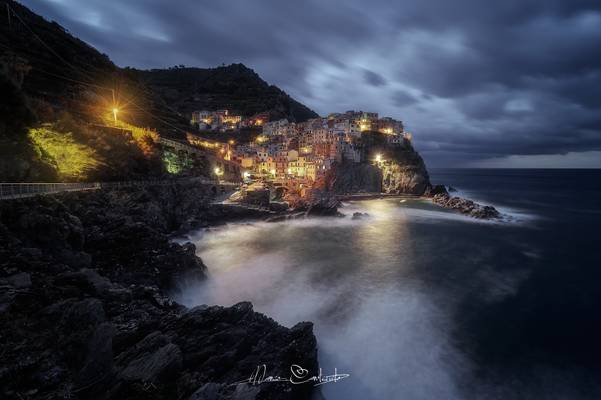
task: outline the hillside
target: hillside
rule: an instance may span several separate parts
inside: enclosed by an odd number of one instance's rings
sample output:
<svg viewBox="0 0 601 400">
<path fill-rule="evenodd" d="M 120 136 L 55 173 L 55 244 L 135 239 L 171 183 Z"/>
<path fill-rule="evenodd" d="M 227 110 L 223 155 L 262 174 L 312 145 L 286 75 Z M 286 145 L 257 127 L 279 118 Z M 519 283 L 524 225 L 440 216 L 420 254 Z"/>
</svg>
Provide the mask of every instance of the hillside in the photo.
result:
<svg viewBox="0 0 601 400">
<path fill-rule="evenodd" d="M 180 117 L 126 70 L 123 70 L 112 63 L 108 56 L 99 52 L 89 45 L 75 37 L 57 23 L 48 21 L 13 0 L 2 0 L 0 6 L 5 11 L 7 3 L 11 11 L 9 24 L 7 12 L 2 13 L 0 27 L 0 65 L 3 72 L 11 78 L 28 98 L 31 106 L 41 122 L 53 122 L 59 112 L 66 111 L 89 122 L 102 123 L 103 113 L 110 112 L 114 103 L 118 105 L 131 103 L 123 117 L 132 124 L 166 130 L 186 126 L 186 119 Z M 113 92 L 116 98 L 113 103 Z"/>
<path fill-rule="evenodd" d="M 206 69 L 196 68 L 176 67 L 168 69 L 155 69 L 146 71 L 134 70 L 164 101 L 172 105 L 178 112 L 187 115 L 196 110 L 208 110 L 227 109 L 244 116 L 251 116 L 260 112 L 269 111 L 272 119 L 286 118 L 292 121 L 301 122 L 318 116 L 315 112 L 293 99 L 287 94 L 275 86 L 269 84 L 262 79 L 251 69 L 242 64 L 232 64 L 232 65 Z"/>
<path fill-rule="evenodd" d="M 173 173 L 173 154 L 165 154 L 156 141 L 158 135 L 182 139 L 189 126 L 188 110 L 195 107 L 216 108 L 227 106 L 245 114 L 270 111 L 274 116 L 302 120 L 316 114 L 274 86 L 270 86 L 251 70 L 241 65 L 208 69 L 185 69 L 146 71 L 118 67 L 108 57 L 74 36 L 56 22 L 50 22 L 13 0 L 0 0 L 0 8 L 7 11 L 0 14 L 0 85 L 3 95 L 0 101 L 0 181 L 63 181 L 141 179 Z M 187 168 L 188 172 L 210 174 L 201 163 Z M 114 118 L 113 109 L 118 109 L 118 119 Z M 180 160 L 183 164 L 190 165 L 190 160 Z M 194 103 L 198 96 L 204 102 Z"/>
</svg>

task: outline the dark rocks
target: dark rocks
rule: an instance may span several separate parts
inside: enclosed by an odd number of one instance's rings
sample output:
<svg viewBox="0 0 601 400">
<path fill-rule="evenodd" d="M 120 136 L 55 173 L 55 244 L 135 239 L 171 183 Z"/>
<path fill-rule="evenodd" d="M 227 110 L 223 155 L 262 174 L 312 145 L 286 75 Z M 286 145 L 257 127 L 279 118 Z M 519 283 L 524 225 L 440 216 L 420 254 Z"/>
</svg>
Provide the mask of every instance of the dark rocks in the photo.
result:
<svg viewBox="0 0 601 400">
<path fill-rule="evenodd" d="M 364 156 L 364 163 L 358 163 L 348 162 L 336 163 L 326 173 L 324 178 L 315 183 L 317 188 L 339 194 L 362 193 L 383 193 L 422 195 L 430 185 L 428 173 L 424 162 L 420 155 L 415 151 L 409 141 L 397 145 L 387 144 L 381 134 L 364 134 L 361 139 Z M 382 160 L 377 166 L 373 160 L 379 155 Z"/>
<path fill-rule="evenodd" d="M 223 389 L 225 385 L 219 384 L 211 382 L 202 386 L 189 397 L 188 400 L 215 400 L 219 399 L 219 392 Z"/>
<path fill-rule="evenodd" d="M 358 212 L 354 212 L 352 216 L 352 219 L 355 220 L 363 219 L 370 216 L 368 215 L 370 214 Z"/>
<path fill-rule="evenodd" d="M 441 193 L 433 196 L 432 201 L 440 206 L 458 211 L 463 214 L 480 219 L 497 219 L 501 218 L 501 214 L 493 206 L 483 206 L 474 202 L 471 200 L 451 196 L 445 193 Z"/>
<path fill-rule="evenodd" d="M 140 191 L 80 193 L 0 202 L 0 323 L 0 397 L 4 399 L 83 399 L 246 398 L 293 399 L 310 398 L 312 385 L 231 385 L 249 377 L 259 364 L 267 363 L 272 373 L 286 376 L 292 362 L 317 373 L 317 351 L 311 323 L 302 323 L 289 330 L 253 311 L 251 303 L 240 303 L 231 308 L 199 306 L 189 311 L 166 296 L 169 289 L 180 280 L 204 279 L 206 269 L 192 244 L 179 245 L 169 241 L 170 226 L 177 229 L 190 221 L 173 208 L 180 206 L 202 221 L 227 215 L 227 210 L 214 210 L 207 205 L 191 206 L 189 195 L 169 190 L 165 193 L 144 189 Z"/>
<path fill-rule="evenodd" d="M 493 206 L 483 206 L 474 202 L 474 201 L 450 195 L 449 192 L 454 192 L 457 190 L 450 186 L 447 188 L 443 185 L 435 185 L 430 187 L 426 190 L 425 195 L 431 198 L 434 203 L 442 207 L 452 209 L 474 218 L 483 219 L 497 219 L 501 218 L 501 214 Z"/>
<path fill-rule="evenodd" d="M 315 196 L 310 197 L 306 203 L 306 215 L 311 216 L 338 216 L 342 215 L 338 212 L 338 208 L 340 205 L 340 203 L 335 196 L 329 195 L 320 194 Z"/>
<path fill-rule="evenodd" d="M 133 360 L 125 367 L 121 373 L 121 377 L 126 380 L 132 381 L 151 382 L 157 382 L 175 376 L 180 372 L 182 365 L 182 356 L 180 348 L 172 343 L 168 343 L 152 352 L 142 354 Z"/>
<path fill-rule="evenodd" d="M 6 282 L 10 285 L 17 289 L 25 289 L 31 287 L 31 277 L 29 273 L 21 272 L 10 276 L 6 278 Z"/>
<path fill-rule="evenodd" d="M 428 189 L 425 194 L 425 195 L 430 196 L 441 195 L 448 195 L 447 188 L 443 185 L 435 185 L 428 188 Z"/>
<path fill-rule="evenodd" d="M 252 205 L 260 207 L 269 207 L 270 203 L 270 189 L 259 183 L 253 183 L 253 184 L 242 187 L 239 191 L 230 196 L 229 200 L 235 202 L 243 204 Z"/>
<path fill-rule="evenodd" d="M 380 169 L 373 165 L 365 163 L 364 164 L 350 163 L 337 163 L 333 165 L 331 169 L 327 171 L 325 177 L 315 185 L 320 189 L 339 194 L 356 193 L 360 192 L 379 193 L 382 191 L 382 173 Z"/>
<path fill-rule="evenodd" d="M 88 388 L 103 381 L 107 381 L 113 372 L 114 365 L 113 358 L 113 349 L 112 342 L 115 330 L 112 324 L 108 323 L 102 323 L 96 327 L 88 343 L 86 358 L 82 368 L 74 377 L 77 387 L 82 388 Z"/>
<path fill-rule="evenodd" d="M 81 327 L 97 325 L 105 320 L 105 315 L 102 303 L 99 299 L 92 298 L 82 300 L 73 302 L 69 302 L 67 307 L 61 309 L 62 317 L 59 323 L 66 328 L 77 326 Z"/>
<path fill-rule="evenodd" d="M 383 172 L 383 182 L 382 180 L 383 193 L 422 195 L 429 185 L 429 178 L 424 164 L 420 156 L 416 153 L 410 153 L 406 160 L 394 160 L 384 164 L 382 168 Z"/>
<path fill-rule="evenodd" d="M 338 212 L 338 207 L 340 206 L 340 202 L 335 194 L 327 190 L 317 189 L 314 188 L 309 191 L 303 196 L 301 196 L 297 193 L 287 193 L 285 200 L 290 206 L 289 213 L 286 219 L 290 218 L 293 219 L 297 218 L 299 215 L 304 218 L 310 216 L 334 216 L 339 217 L 343 215 Z M 270 220 L 274 220 L 274 218 L 270 218 Z"/>
<path fill-rule="evenodd" d="M 282 213 L 287 211 L 289 207 L 288 203 L 284 202 L 271 202 L 269 205 L 269 209 L 272 211 Z"/>
</svg>

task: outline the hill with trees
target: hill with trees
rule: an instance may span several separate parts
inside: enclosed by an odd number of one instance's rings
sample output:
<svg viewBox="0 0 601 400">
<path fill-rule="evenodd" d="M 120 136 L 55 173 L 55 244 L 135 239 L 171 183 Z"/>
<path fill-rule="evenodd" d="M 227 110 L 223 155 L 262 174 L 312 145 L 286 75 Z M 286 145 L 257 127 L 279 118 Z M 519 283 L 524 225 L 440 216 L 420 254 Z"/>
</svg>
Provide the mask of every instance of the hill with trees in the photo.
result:
<svg viewBox="0 0 601 400">
<path fill-rule="evenodd" d="M 172 173 L 166 168 L 173 163 L 173 154 L 163 154 L 156 140 L 158 135 L 178 139 L 183 138 L 190 127 L 188 111 L 195 107 L 212 109 L 226 107 L 245 115 L 268 111 L 274 116 L 300 120 L 315 116 L 313 112 L 274 86 L 270 86 L 251 70 L 240 64 L 210 69 L 186 68 L 144 71 L 116 66 L 107 56 L 71 34 L 56 22 L 49 21 L 13 0 L 1 0 L 0 7 L 5 11 L 0 16 L 0 84 L 3 94 L 0 101 L 0 181 L 8 182 L 27 181 L 62 181 L 138 179 Z M 198 173 L 204 166 L 196 165 Z"/>
<path fill-rule="evenodd" d="M 215 68 L 189 68 L 181 66 L 168 69 L 156 69 L 144 71 L 134 70 L 144 83 L 148 84 L 163 100 L 171 105 L 180 113 L 187 115 L 196 110 L 207 110 L 228 109 L 237 114 L 248 117 L 258 113 L 269 111 L 271 120 L 285 118 L 291 121 L 301 122 L 318 116 L 315 112 L 292 98 L 274 85 L 270 85 L 262 79 L 256 72 L 242 64 L 234 64 Z"/>
</svg>

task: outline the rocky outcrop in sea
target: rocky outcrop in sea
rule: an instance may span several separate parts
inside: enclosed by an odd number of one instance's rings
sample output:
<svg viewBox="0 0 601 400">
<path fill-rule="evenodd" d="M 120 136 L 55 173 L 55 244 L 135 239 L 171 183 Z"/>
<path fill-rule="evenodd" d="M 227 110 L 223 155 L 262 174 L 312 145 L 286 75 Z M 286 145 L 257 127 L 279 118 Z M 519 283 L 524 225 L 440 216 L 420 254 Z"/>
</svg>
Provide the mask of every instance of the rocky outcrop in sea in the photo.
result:
<svg viewBox="0 0 601 400">
<path fill-rule="evenodd" d="M 479 204 L 471 200 L 455 196 L 451 196 L 443 185 L 437 185 L 429 189 L 428 194 L 434 203 L 442 207 L 454 210 L 474 218 L 481 219 L 500 219 L 502 216 L 498 210 L 492 206 L 487 206 Z"/>
<path fill-rule="evenodd" d="M 169 232 L 219 221 L 227 210 L 211 206 L 210 190 L 197 185 L 175 184 L 171 186 L 136 188 L 113 191 L 84 192 L 0 202 L 0 397 L 8 399 L 291 399 L 311 398 L 312 385 L 291 385 L 285 382 L 259 385 L 233 384 L 248 379 L 260 364 L 266 364 L 270 375 L 290 376 L 290 364 L 297 364 L 311 371 L 317 371 L 317 349 L 311 323 L 301 323 L 291 328 L 282 327 L 271 319 L 254 311 L 250 303 L 241 303 L 231 307 L 203 306 L 189 309 L 173 301 L 167 294 L 183 280 L 205 279 L 206 268 L 191 244 L 180 245 L 170 241 Z"/>
</svg>

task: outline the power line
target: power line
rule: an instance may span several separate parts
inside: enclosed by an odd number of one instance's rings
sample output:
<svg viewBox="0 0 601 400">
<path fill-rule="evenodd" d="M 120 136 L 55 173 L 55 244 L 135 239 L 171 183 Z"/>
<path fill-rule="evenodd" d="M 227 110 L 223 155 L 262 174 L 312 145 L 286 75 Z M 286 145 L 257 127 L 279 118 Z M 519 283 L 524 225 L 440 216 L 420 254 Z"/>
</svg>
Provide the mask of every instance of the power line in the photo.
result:
<svg viewBox="0 0 601 400">
<path fill-rule="evenodd" d="M 57 74 L 41 69 L 36 69 L 36 71 L 45 74 L 52 76 L 71 82 L 81 84 L 86 86 L 93 87 L 101 89 L 110 90 L 112 91 L 113 89 L 106 87 L 98 85 L 85 82 L 71 78 L 65 77 L 61 75 Z"/>
<path fill-rule="evenodd" d="M 76 72 L 93 81 L 94 78 L 80 70 L 61 56 L 49 45 L 33 31 L 31 27 L 12 9 L 8 3 L 6 3 L 8 15 L 12 12 L 17 18 L 38 41 L 51 53 Z M 115 101 L 115 91 L 114 89 L 94 84 L 89 82 L 85 82 L 75 79 L 62 76 L 40 69 L 36 70 L 71 82 L 73 82 L 88 86 L 111 91 L 113 98 L 113 104 Z M 176 130 L 187 134 L 188 132 L 164 120 L 149 112 L 137 104 L 133 100 L 129 100 L 127 104 L 131 104 L 138 109 L 151 117 Z M 166 107 L 177 113 L 179 112 L 165 104 Z M 148 91 L 144 87 L 139 88 L 148 94 Z"/>
<path fill-rule="evenodd" d="M 15 11 L 8 3 L 6 3 L 7 7 L 12 13 L 25 27 L 43 46 L 60 60 L 68 66 L 71 67 L 74 71 L 79 73 L 83 76 L 92 80 L 94 80 L 94 78 L 81 71 L 73 65 L 67 61 L 61 56 L 53 49 L 41 38 L 35 33 L 32 29 Z"/>
</svg>

